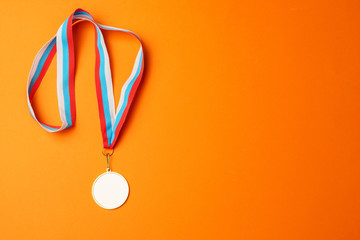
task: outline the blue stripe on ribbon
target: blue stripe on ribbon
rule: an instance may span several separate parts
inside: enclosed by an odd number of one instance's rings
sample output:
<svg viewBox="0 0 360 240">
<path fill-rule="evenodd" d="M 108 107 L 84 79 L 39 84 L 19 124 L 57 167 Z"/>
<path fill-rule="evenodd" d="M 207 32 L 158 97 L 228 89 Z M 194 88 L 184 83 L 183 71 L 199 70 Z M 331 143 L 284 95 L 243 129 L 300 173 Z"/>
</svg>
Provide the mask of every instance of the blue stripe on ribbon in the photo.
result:
<svg viewBox="0 0 360 240">
<path fill-rule="evenodd" d="M 118 114 L 117 114 L 113 129 L 114 134 L 112 136 L 111 141 L 111 145 L 114 140 L 115 136 L 115 132 L 118 125 L 121 119 L 125 109 L 126 108 L 130 92 L 135 81 L 139 75 L 141 70 L 142 59 L 143 57 L 143 53 L 141 52 L 139 61 L 139 65 L 137 69 L 137 71 L 134 77 L 131 81 L 127 87 L 125 91 L 124 101 L 123 104 L 120 109 Z"/>
<path fill-rule="evenodd" d="M 44 52 L 44 53 L 40 59 L 39 63 L 36 69 L 34 76 L 33 76 L 28 90 L 28 94 L 30 94 L 34 84 L 35 84 L 36 81 L 40 74 L 46 60 L 56 42 L 56 38 L 54 38 Z"/>
<path fill-rule="evenodd" d="M 40 123 L 42 126 L 50 130 L 55 131 L 59 131 L 59 129 L 52 128 L 42 123 Z"/>
<path fill-rule="evenodd" d="M 100 36 L 102 36 L 102 34 L 99 28 L 97 27 L 96 26 L 97 32 L 97 46 L 99 51 L 100 59 L 100 63 L 99 72 L 101 88 L 103 102 L 103 106 L 106 125 L 106 129 L 108 141 L 109 144 L 112 136 L 112 128 L 111 117 L 109 107 L 107 88 L 105 73 L 105 63 L 104 50 L 101 44 L 101 40 Z"/>
<path fill-rule="evenodd" d="M 62 40 L 63 54 L 63 86 L 64 104 L 66 120 L 68 124 L 66 128 L 72 126 L 71 112 L 70 107 L 70 103 L 69 82 L 69 51 L 67 39 L 67 26 L 69 18 L 63 23 L 62 27 L 62 31 L 61 38 L 62 36 L 61 42 Z"/>
</svg>

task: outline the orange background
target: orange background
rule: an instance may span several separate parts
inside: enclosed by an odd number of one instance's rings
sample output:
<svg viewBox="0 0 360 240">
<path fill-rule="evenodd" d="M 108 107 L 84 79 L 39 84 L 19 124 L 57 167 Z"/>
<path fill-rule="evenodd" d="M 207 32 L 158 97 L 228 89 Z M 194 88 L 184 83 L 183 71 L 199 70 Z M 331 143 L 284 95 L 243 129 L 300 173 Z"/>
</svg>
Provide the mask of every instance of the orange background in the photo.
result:
<svg viewBox="0 0 360 240">
<path fill-rule="evenodd" d="M 0 9 L 1 30 L 0 59 L 1 158 L 0 163 L 0 239 L 253 239 L 360 239 L 360 113 L 360 3 L 356 1 L 232 1 L 228 0 L 218 1 L 114 1 L 7 1 L 3 0 Z M 76 87 L 77 121 L 75 127 L 57 134 L 46 133 L 30 116 L 26 102 L 26 81 L 33 60 L 40 47 L 55 34 L 62 22 L 78 7 L 88 10 L 99 23 L 133 30 L 143 39 L 145 51 L 145 71 L 143 81 L 117 145 L 111 162 L 113 170 L 123 174 L 130 184 L 130 198 L 120 209 L 109 211 L 97 206 L 91 196 L 92 182 L 106 169 L 106 160 L 101 153 L 102 146 L 94 82 L 94 33 L 90 23 L 77 24 L 74 28 L 76 55 Z M 130 72 L 139 45 L 135 40 L 123 34 L 104 33 L 110 55 L 117 103 L 122 85 Z M 56 65 L 54 61 L 35 98 L 35 104 L 41 119 L 48 123 L 60 124 L 56 94 Z"/>
</svg>

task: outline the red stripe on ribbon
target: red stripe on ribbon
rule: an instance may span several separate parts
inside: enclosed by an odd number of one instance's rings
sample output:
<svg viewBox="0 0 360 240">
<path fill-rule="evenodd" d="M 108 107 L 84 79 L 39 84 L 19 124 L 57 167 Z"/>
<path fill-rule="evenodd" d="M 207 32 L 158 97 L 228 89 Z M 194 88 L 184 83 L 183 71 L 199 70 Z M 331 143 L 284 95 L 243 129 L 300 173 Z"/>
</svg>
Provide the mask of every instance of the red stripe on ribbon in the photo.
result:
<svg viewBox="0 0 360 240">
<path fill-rule="evenodd" d="M 73 42 L 72 26 L 73 22 L 73 17 L 74 13 L 72 14 L 71 14 L 67 23 L 67 38 L 69 53 L 69 89 L 70 105 L 70 109 L 72 121 L 72 124 L 75 124 L 76 116 L 75 94 L 75 91 L 74 87 L 75 83 L 75 78 L 74 80 L 75 72 L 74 70 L 75 66 L 75 60 Z"/>
<path fill-rule="evenodd" d="M 117 127 L 115 131 L 115 136 L 113 141 L 110 147 L 109 147 L 110 149 L 114 148 L 115 145 L 121 129 L 124 123 L 126 118 L 132 102 L 138 87 L 141 81 L 141 79 L 143 74 L 143 70 L 144 62 L 142 58 L 142 60 L 141 69 L 139 74 L 134 83 L 133 86 L 130 91 L 129 96 L 128 102 L 126 107 L 121 118 Z"/>
<path fill-rule="evenodd" d="M 37 90 L 40 85 L 42 80 L 46 73 L 51 63 L 56 52 L 56 43 L 55 43 L 50 52 L 42 68 L 40 73 L 31 90 L 29 97 L 30 102 L 32 101 L 33 97 L 35 94 Z"/>
<path fill-rule="evenodd" d="M 107 135 L 105 116 L 103 105 L 102 95 L 100 79 L 100 54 L 98 50 L 97 43 L 98 36 L 96 26 L 94 26 L 95 30 L 95 39 L 96 39 L 95 43 L 95 47 L 96 51 L 95 50 L 96 55 L 95 68 L 95 80 L 96 90 L 98 102 L 98 106 L 100 122 L 101 131 L 103 138 L 103 144 L 104 148 L 108 148 L 109 146 Z"/>
<path fill-rule="evenodd" d="M 60 126 L 56 126 L 43 123 L 42 124 L 48 127 L 56 129 L 60 129 L 62 127 Z"/>
</svg>

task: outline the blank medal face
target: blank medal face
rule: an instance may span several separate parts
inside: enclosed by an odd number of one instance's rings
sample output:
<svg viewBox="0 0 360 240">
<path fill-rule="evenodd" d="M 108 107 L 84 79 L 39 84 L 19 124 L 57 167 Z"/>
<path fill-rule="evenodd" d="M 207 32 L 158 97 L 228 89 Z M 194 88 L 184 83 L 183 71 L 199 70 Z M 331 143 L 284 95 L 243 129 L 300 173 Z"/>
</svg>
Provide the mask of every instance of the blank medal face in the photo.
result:
<svg viewBox="0 0 360 240">
<path fill-rule="evenodd" d="M 92 188 L 92 194 L 94 199 L 97 204 L 103 208 L 108 209 L 114 209 L 120 207 L 126 200 L 128 196 L 129 192 L 129 188 L 127 182 L 124 177 L 119 174 L 115 172 L 107 172 L 100 175 L 95 181 Z"/>
</svg>

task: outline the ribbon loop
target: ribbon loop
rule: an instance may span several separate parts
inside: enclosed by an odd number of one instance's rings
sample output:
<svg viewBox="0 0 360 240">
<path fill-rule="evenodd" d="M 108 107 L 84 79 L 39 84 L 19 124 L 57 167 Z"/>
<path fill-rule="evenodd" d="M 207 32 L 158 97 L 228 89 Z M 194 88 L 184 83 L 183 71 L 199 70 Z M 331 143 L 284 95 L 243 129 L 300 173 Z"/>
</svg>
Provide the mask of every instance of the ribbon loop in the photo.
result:
<svg viewBox="0 0 360 240">
<path fill-rule="evenodd" d="M 134 33 L 124 29 L 107 26 L 96 23 L 92 16 L 83 9 L 77 9 L 65 21 L 58 30 L 56 35 L 47 42 L 40 50 L 34 59 L 32 67 L 30 71 L 27 86 L 27 100 L 29 109 L 32 116 L 39 124 L 43 128 L 49 132 L 58 132 L 70 127 L 74 124 L 76 118 L 75 95 L 74 87 L 75 79 L 75 61 L 72 29 L 74 24 L 83 21 L 88 21 L 92 23 L 94 27 L 96 40 L 95 49 L 95 80 L 101 129 L 104 148 L 113 148 L 116 142 L 127 115 L 137 89 L 142 78 L 144 66 L 143 51 L 140 38 Z M 106 30 L 123 32 L 134 36 L 140 43 L 140 47 L 131 73 L 129 77 L 122 87 L 119 103 L 115 112 L 115 105 L 109 57 L 103 36 L 102 30 Z M 38 120 L 32 106 L 32 100 L 55 55 L 57 52 L 57 89 L 58 105 L 60 116 L 62 122 L 62 126 L 55 126 L 43 123 Z"/>
</svg>

